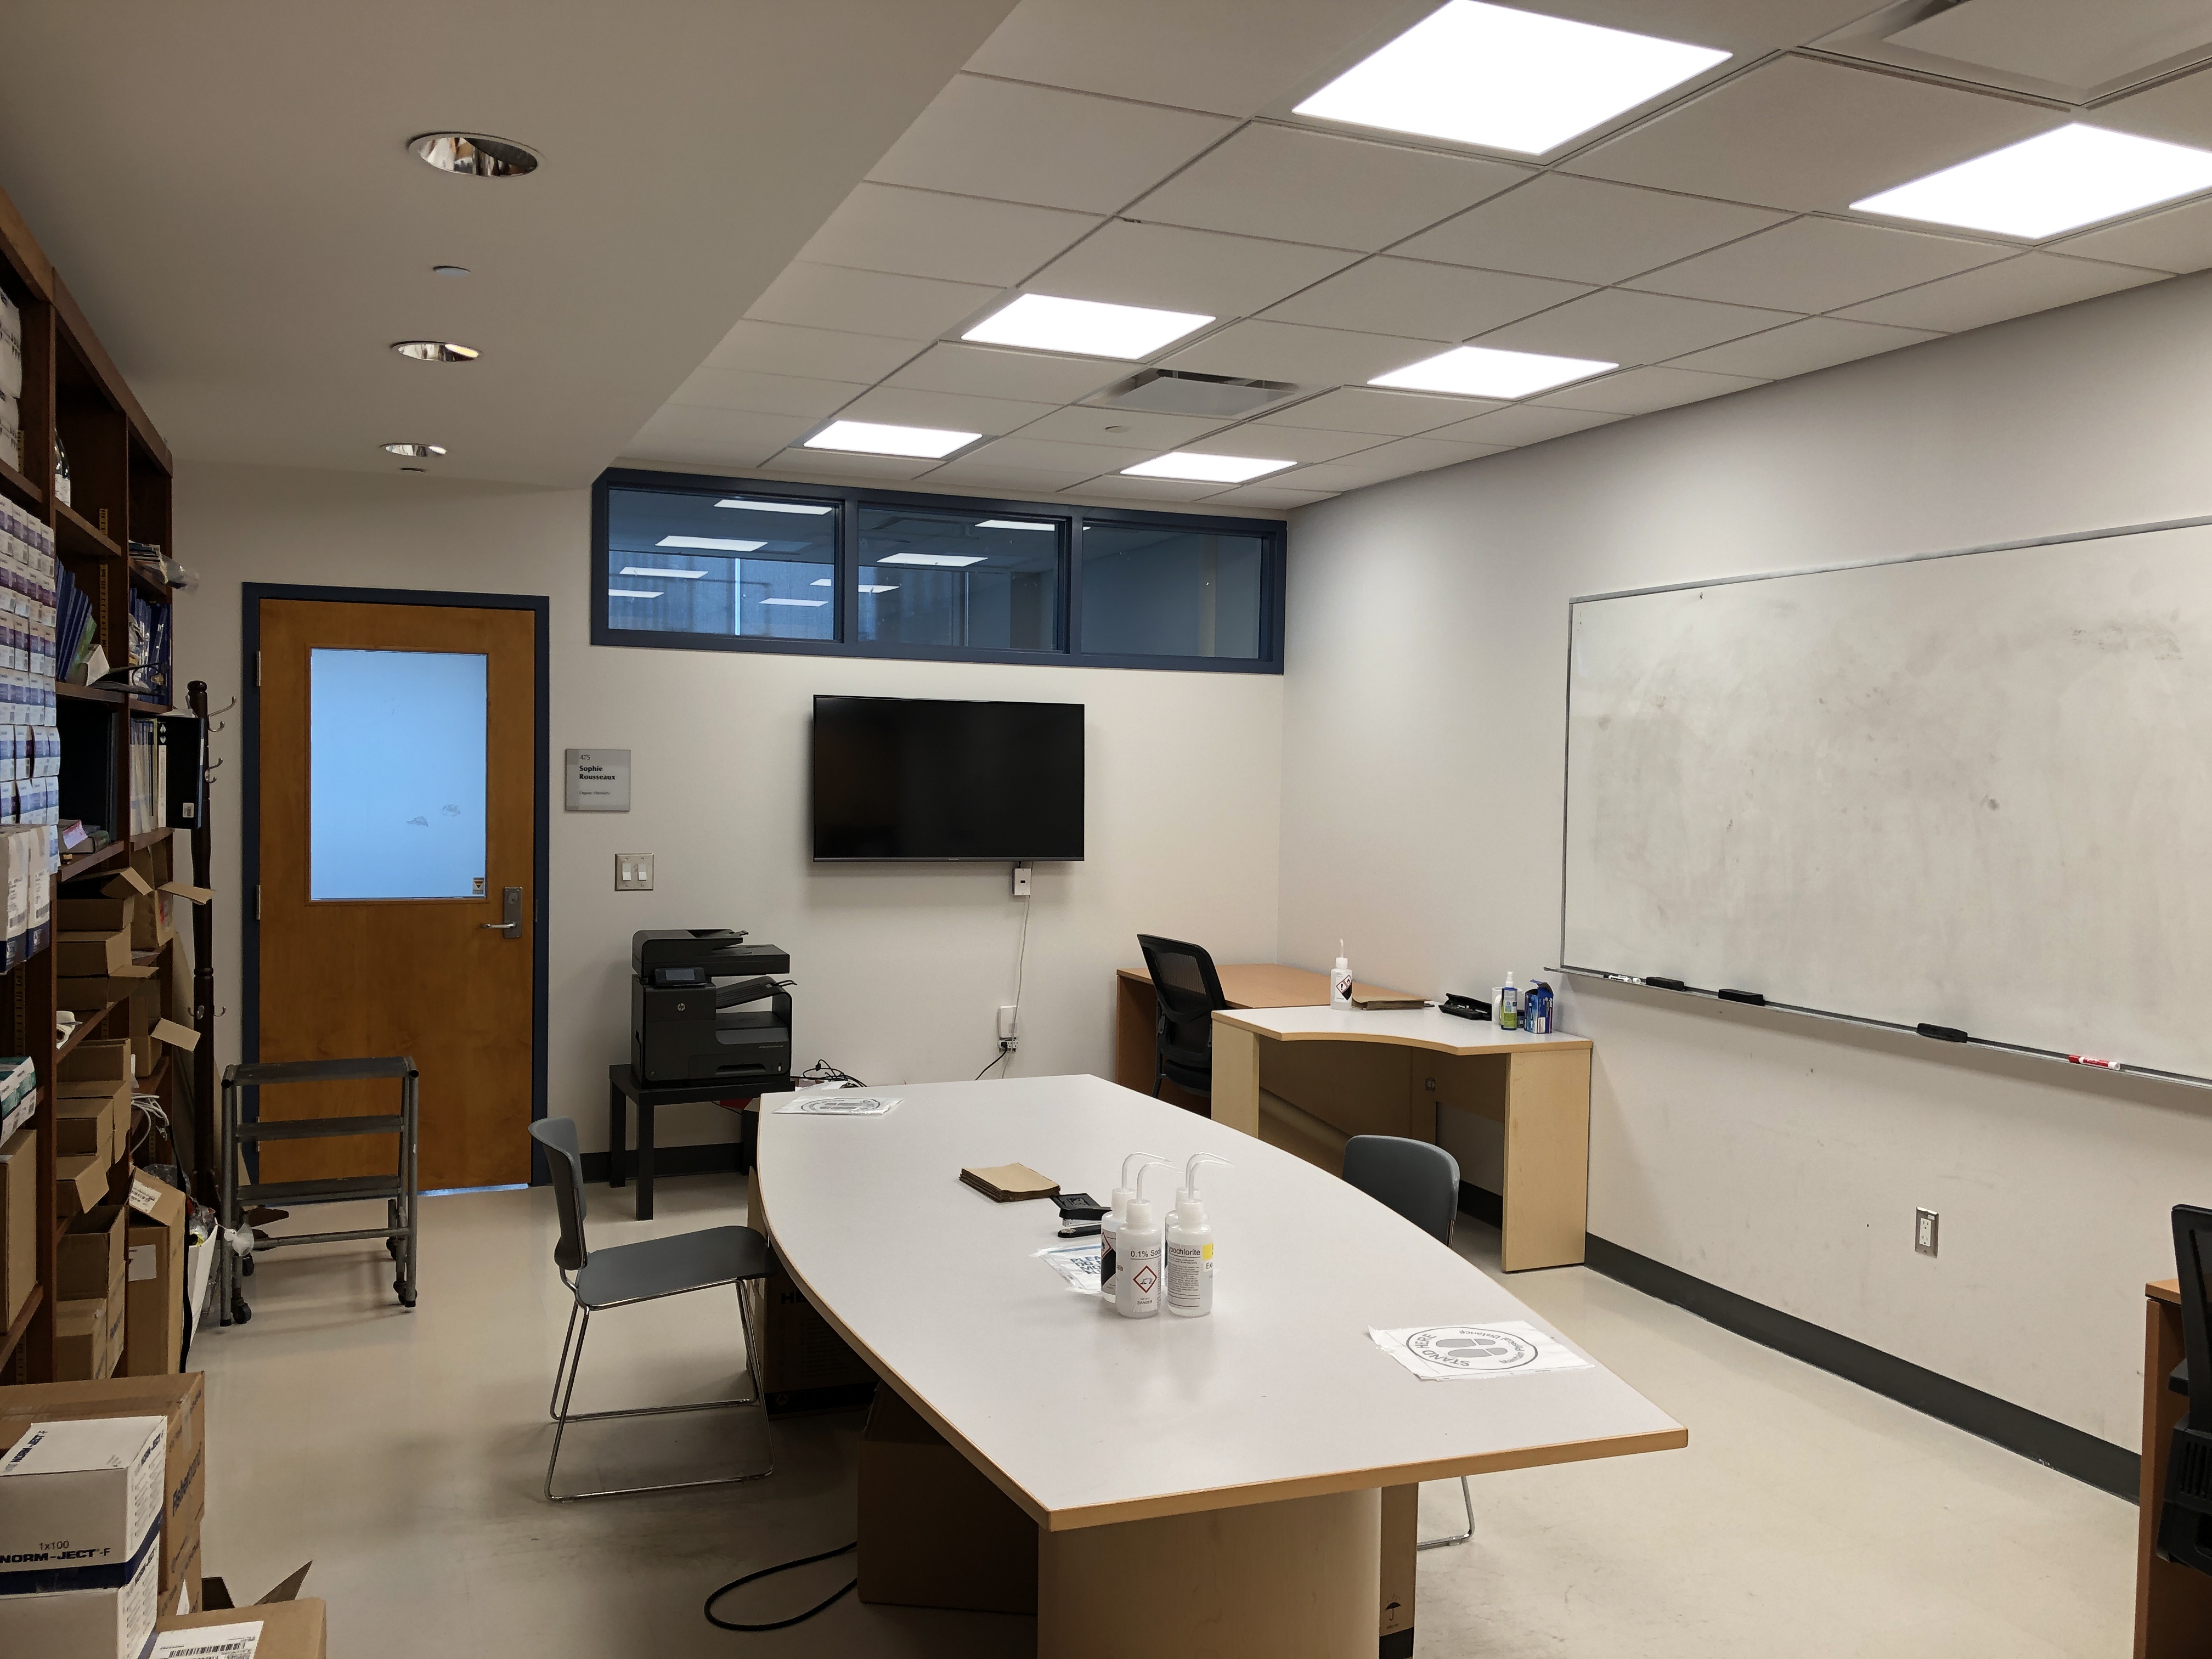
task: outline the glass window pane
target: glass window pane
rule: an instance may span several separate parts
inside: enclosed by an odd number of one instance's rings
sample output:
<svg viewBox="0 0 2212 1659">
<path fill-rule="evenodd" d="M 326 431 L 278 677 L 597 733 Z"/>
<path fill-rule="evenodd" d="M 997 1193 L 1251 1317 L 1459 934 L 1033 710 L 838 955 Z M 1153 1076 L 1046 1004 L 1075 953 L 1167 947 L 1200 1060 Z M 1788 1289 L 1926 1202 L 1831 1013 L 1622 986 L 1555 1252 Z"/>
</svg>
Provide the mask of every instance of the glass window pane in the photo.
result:
<svg viewBox="0 0 2212 1659">
<path fill-rule="evenodd" d="M 984 512 L 965 513 L 865 507 L 859 510 L 860 563 L 856 638 L 865 642 L 1046 652 L 1056 648 L 1061 522 Z"/>
<path fill-rule="evenodd" d="M 310 894 L 313 900 L 466 898 L 485 894 L 488 658 L 479 653 L 315 648 L 310 662 Z"/>
<path fill-rule="evenodd" d="M 608 625 L 612 629 L 797 640 L 834 639 L 836 510 L 833 504 L 727 495 L 617 489 L 608 491 Z"/>
<path fill-rule="evenodd" d="M 1084 528 L 1081 648 L 1088 653 L 1259 659 L 1265 542 L 1261 537 L 1191 530 L 1092 524 Z"/>
</svg>

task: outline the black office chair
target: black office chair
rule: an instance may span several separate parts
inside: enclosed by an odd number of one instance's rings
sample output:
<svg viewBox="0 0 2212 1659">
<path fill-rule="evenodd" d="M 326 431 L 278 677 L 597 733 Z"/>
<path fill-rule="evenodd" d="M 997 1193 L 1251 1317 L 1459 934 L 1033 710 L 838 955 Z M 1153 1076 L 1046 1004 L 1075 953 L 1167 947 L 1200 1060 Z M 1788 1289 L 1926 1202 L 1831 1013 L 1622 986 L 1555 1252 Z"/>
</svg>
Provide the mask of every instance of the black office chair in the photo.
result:
<svg viewBox="0 0 2212 1659">
<path fill-rule="evenodd" d="M 2172 1432 L 2166 1486 L 2155 1543 L 2158 1555 L 2166 1560 L 2212 1574 L 2212 1209 L 2178 1205 L 2172 1214 L 2184 1333 L 2185 1359 L 2169 1376 L 2168 1387 L 2190 1397 L 2190 1410 Z"/>
<path fill-rule="evenodd" d="M 1460 1179 L 1455 1159 L 1441 1146 L 1403 1138 L 1371 1135 L 1352 1136 L 1345 1148 L 1341 1178 L 1448 1246 L 1458 1207 Z M 1458 1545 L 1468 1541 L 1474 1534 L 1474 1517 L 1468 1478 L 1458 1480 L 1467 1522 L 1463 1531 L 1417 1542 L 1419 1551 Z"/>
<path fill-rule="evenodd" d="M 556 1494 L 555 1473 L 566 1426 L 572 1423 L 761 1406 L 762 1388 L 744 1295 L 744 1282 L 766 1279 L 770 1269 L 770 1248 L 763 1235 L 749 1227 L 725 1226 L 590 1251 L 586 1243 L 584 1182 L 574 1122 L 566 1118 L 548 1118 L 531 1124 L 529 1133 L 544 1148 L 560 1223 L 554 1260 L 574 1299 L 548 1413 L 556 1427 L 544 1492 L 548 1501 L 563 1503 L 592 1498 L 724 1485 L 758 1480 L 773 1472 L 773 1436 L 769 1466 L 753 1473 L 706 1480 Z M 574 1413 L 569 1407 L 593 1313 L 659 1298 L 725 1285 L 735 1289 L 750 1395 L 691 1404 Z"/>
<path fill-rule="evenodd" d="M 1155 1097 L 1167 1080 L 1193 1092 L 1211 1095 L 1212 1012 L 1229 1006 L 1210 953 L 1200 945 L 1140 933 L 1139 940 L 1157 995 Z"/>
</svg>

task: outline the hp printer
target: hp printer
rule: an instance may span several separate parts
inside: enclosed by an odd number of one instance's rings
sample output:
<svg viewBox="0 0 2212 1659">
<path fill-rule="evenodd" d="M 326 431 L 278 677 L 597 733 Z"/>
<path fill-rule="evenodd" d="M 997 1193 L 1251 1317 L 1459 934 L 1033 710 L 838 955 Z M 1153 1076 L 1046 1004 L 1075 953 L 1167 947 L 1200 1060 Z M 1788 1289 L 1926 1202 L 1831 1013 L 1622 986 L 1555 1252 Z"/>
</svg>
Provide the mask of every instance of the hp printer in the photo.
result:
<svg viewBox="0 0 2212 1659">
<path fill-rule="evenodd" d="M 746 944 L 744 929 L 639 931 L 633 937 L 633 1065 L 641 1083 L 657 1085 L 689 1082 L 714 1083 L 734 1098 L 790 1089 L 792 982 L 775 977 L 790 970 L 789 955 L 775 945 Z"/>
</svg>

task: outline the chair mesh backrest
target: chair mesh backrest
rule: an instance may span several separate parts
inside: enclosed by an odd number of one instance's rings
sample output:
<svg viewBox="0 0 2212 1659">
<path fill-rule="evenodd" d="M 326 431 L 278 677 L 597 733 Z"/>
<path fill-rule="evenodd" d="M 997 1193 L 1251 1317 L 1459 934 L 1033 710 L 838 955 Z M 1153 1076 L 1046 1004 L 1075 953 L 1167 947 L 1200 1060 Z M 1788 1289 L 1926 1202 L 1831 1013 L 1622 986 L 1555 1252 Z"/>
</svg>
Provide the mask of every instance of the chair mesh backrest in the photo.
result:
<svg viewBox="0 0 2212 1659">
<path fill-rule="evenodd" d="M 588 1260 L 584 1226 L 585 1209 L 584 1182 L 576 1128 L 573 1119 L 550 1117 L 531 1123 L 528 1133 L 544 1150 L 551 1187 L 555 1196 L 560 1230 L 555 1252 L 556 1265 L 571 1273 L 580 1270 Z"/>
<path fill-rule="evenodd" d="M 2212 1432 L 2212 1208 L 2178 1205 L 2172 1212 L 2185 1355 L 2191 1387 L 2188 1426 L 2197 1432 Z"/>
<path fill-rule="evenodd" d="M 1442 1242 L 1449 1243 L 1458 1206 L 1459 1176 L 1455 1158 L 1441 1146 L 1403 1138 L 1364 1135 L 1352 1137 L 1345 1149 L 1342 1178 Z"/>
<path fill-rule="evenodd" d="M 1137 936 L 1157 994 L 1169 1055 L 1186 1065 L 1204 1066 L 1210 1064 L 1212 1012 L 1229 1006 L 1211 956 L 1202 946 L 1156 936 Z"/>
</svg>

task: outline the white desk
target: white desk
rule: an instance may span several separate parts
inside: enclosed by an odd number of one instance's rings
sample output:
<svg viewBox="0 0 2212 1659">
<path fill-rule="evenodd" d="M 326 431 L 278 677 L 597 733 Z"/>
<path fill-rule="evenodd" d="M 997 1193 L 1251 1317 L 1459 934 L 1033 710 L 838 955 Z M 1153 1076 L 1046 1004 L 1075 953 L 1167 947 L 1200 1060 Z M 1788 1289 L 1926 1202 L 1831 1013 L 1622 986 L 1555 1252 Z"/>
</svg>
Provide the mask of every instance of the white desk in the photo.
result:
<svg viewBox="0 0 2212 1659">
<path fill-rule="evenodd" d="M 762 1102 L 757 1160 L 764 1226 L 807 1297 L 875 1370 L 1040 1526 L 1039 1656 L 1054 1659 L 1148 1651 L 1165 1629 L 1237 1631 L 1238 1652 L 1372 1659 L 1377 1632 L 1380 1489 L 1446 1477 L 1682 1446 L 1687 1433 L 1602 1367 L 1455 1384 L 1419 1381 L 1371 1344 L 1366 1328 L 1539 1317 L 1465 1260 L 1370 1199 L 1285 1152 L 1093 1076 L 896 1087 L 900 1107 L 884 1118 L 827 1119 L 776 1114 L 782 1095 Z M 1031 1251 L 1058 1243 L 1048 1203 L 994 1204 L 958 1182 L 959 1167 L 1023 1161 L 1073 1189 L 1105 1193 L 1133 1149 L 1182 1159 L 1202 1149 L 1233 1161 L 1204 1180 L 1219 1246 L 1214 1315 L 1127 1322 L 1066 1287 Z M 1175 1182 L 1151 1182 L 1164 1209 Z"/>
</svg>

